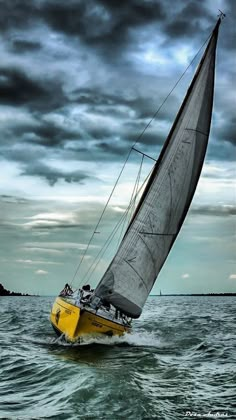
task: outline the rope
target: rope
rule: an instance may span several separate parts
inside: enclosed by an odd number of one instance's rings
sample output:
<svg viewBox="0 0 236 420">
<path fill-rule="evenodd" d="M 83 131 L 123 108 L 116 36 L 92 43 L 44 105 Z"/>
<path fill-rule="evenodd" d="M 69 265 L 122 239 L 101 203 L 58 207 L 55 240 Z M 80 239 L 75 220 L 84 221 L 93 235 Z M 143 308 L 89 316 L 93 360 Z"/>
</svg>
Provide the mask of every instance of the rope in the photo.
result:
<svg viewBox="0 0 236 420">
<path fill-rule="evenodd" d="M 129 221 L 131 220 L 133 210 L 135 206 L 137 190 L 138 190 L 139 182 L 141 174 L 144 157 L 144 155 L 142 155 L 142 158 L 140 164 L 139 170 L 137 175 L 132 193 L 130 200 L 129 207 L 130 205 L 130 213 L 131 213 Z M 127 216 L 125 220 L 124 221 L 119 237 L 118 242 L 118 248 L 122 238 L 125 225 L 126 222 L 128 217 L 128 213 L 127 211 Z M 133 205 L 130 204 L 133 203 Z"/>
<path fill-rule="evenodd" d="M 142 154 L 142 157 L 139 170 L 137 178 L 135 187 L 134 190 L 135 188 L 134 199 L 133 206 L 132 206 L 130 218 L 129 223 L 130 221 L 136 205 L 137 194 L 139 186 L 139 185 L 141 174 L 144 158 L 144 156 L 146 155 Z"/>
<path fill-rule="evenodd" d="M 124 163 L 117 179 L 115 183 L 103 210 L 95 227 L 91 237 L 85 250 L 83 254 L 76 270 L 72 279 L 71 285 L 72 285 L 75 278 L 83 261 L 86 254 L 99 225 L 105 212 L 108 205 L 115 189 L 122 174 L 128 160 L 132 151 L 132 148 L 131 148 L 126 159 Z"/>
</svg>

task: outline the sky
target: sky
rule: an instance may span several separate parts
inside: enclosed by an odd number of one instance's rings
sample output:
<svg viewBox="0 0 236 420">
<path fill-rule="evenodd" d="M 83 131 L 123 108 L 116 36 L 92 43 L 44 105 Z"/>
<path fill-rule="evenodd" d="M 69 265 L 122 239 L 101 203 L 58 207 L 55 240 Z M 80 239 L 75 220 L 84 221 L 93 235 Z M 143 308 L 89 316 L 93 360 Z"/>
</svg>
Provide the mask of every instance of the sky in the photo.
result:
<svg viewBox="0 0 236 420">
<path fill-rule="evenodd" d="M 71 282 L 105 204 L 131 147 L 200 48 L 209 36 L 217 20 L 218 8 L 227 15 L 220 28 L 217 55 L 214 107 L 209 145 L 200 181 L 184 225 L 151 293 L 199 293 L 236 292 L 235 212 L 236 207 L 235 124 L 236 95 L 235 28 L 236 4 L 234 0 L 133 0 L 121 1 L 111 0 L 0 0 L 1 9 L 0 22 L 0 125 L 0 160 L 1 164 L 0 187 L 0 281 L 7 289 L 23 292 L 56 295 L 66 282 Z M 133 152 L 101 222 L 74 280 L 74 285 L 79 286 L 97 254 L 128 205 L 140 163 L 140 154 Z M 146 132 L 135 147 L 154 158 L 158 156 L 201 56 L 202 50 Z M 99 281 L 114 253 L 122 233 L 122 227 L 94 270 L 89 282 L 94 286 Z M 145 158 L 141 177 L 143 181 L 151 169 L 153 160 Z"/>
</svg>

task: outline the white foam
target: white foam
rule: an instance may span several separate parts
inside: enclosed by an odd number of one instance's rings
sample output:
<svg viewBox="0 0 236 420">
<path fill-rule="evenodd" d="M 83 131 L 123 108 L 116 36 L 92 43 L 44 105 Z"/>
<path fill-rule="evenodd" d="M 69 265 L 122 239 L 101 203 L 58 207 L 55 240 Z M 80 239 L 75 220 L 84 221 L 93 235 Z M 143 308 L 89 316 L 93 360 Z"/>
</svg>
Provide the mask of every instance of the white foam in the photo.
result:
<svg viewBox="0 0 236 420">
<path fill-rule="evenodd" d="M 124 345 L 144 347 L 162 347 L 161 342 L 159 338 L 153 333 L 149 333 L 146 331 L 141 332 L 137 332 L 127 333 L 121 336 L 117 336 L 109 337 L 104 335 L 98 336 L 84 336 L 80 341 L 73 344 L 70 344 L 65 341 L 65 337 L 60 337 L 53 342 L 61 345 L 82 346 L 86 346 L 94 344 L 106 345 L 109 346 L 120 345 Z"/>
</svg>

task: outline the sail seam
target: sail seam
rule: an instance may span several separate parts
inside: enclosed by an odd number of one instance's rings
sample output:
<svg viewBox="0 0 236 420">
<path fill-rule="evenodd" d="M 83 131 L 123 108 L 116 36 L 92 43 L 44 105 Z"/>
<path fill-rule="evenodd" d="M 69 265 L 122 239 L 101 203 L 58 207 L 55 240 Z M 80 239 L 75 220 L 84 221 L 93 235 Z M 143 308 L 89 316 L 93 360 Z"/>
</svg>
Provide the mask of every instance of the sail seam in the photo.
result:
<svg viewBox="0 0 236 420">
<path fill-rule="evenodd" d="M 149 291 L 145 282 L 144 281 L 144 280 L 140 275 L 135 269 L 128 261 L 124 259 L 125 262 L 130 266 L 140 279 L 148 292 L 149 292 Z"/>
<path fill-rule="evenodd" d="M 151 259 L 152 260 L 155 272 L 156 274 L 155 261 L 153 257 L 152 253 L 147 244 L 144 240 L 140 234 L 139 236 L 140 238 L 143 242 L 146 247 L 146 248 L 148 251 L 150 255 Z"/>
<path fill-rule="evenodd" d="M 205 136 L 208 136 L 209 134 L 210 133 L 205 133 L 197 129 L 187 128 L 184 129 L 188 131 L 193 131 L 201 134 Z"/>
<path fill-rule="evenodd" d="M 175 233 L 167 233 L 169 234 L 161 233 L 145 232 L 141 232 L 140 230 L 139 234 L 155 235 L 158 236 L 174 236 L 177 234 Z"/>
</svg>

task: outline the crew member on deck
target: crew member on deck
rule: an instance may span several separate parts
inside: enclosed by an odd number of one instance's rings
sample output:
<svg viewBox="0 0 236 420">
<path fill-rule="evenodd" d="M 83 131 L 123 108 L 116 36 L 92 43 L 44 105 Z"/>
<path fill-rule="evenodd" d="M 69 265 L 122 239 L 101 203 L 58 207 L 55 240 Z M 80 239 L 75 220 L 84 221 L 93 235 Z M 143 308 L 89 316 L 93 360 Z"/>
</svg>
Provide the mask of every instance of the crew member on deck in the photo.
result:
<svg viewBox="0 0 236 420">
<path fill-rule="evenodd" d="M 69 284 L 67 283 L 66 283 L 63 290 L 60 292 L 60 296 L 68 296 L 72 294 L 73 292 L 73 291 Z"/>
<path fill-rule="evenodd" d="M 93 292 L 92 288 L 91 290 L 89 283 L 88 285 L 84 285 L 80 291 L 81 293 L 81 300 L 87 302 L 88 302 Z"/>
</svg>

